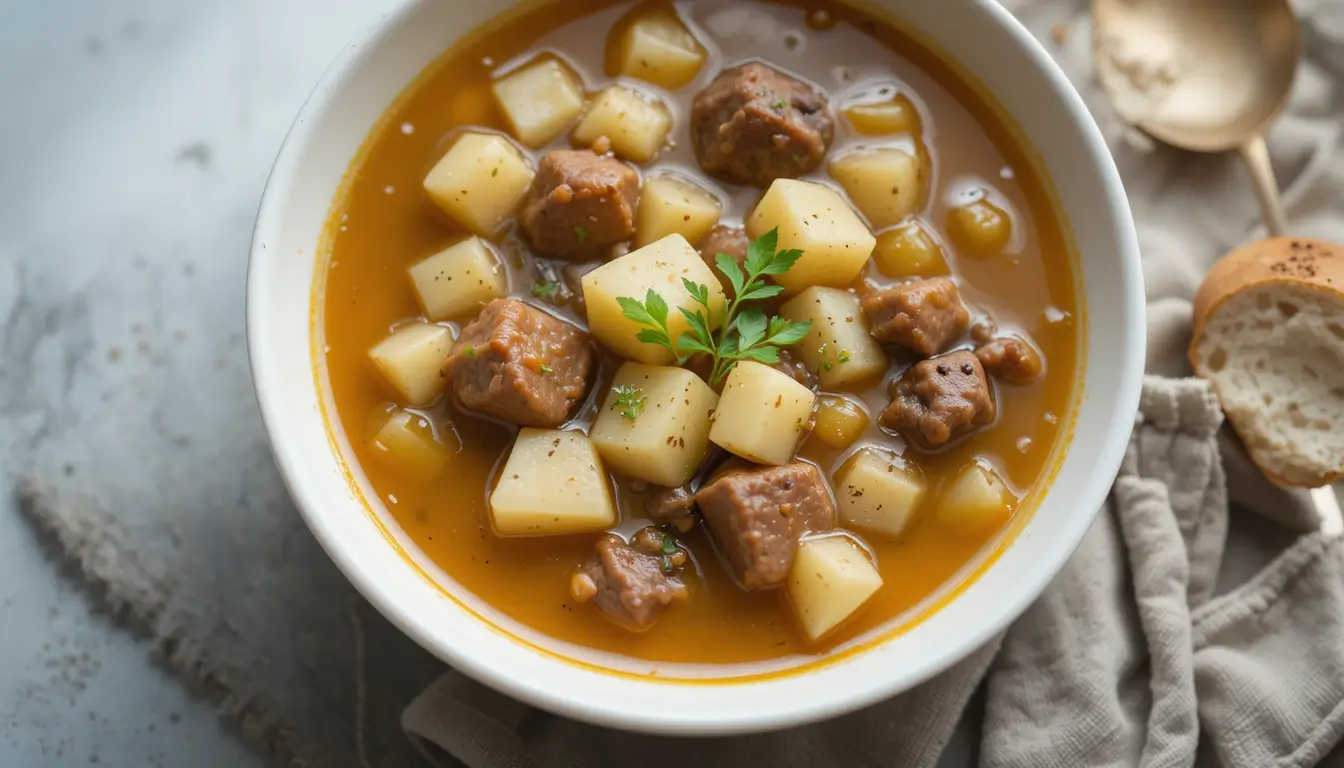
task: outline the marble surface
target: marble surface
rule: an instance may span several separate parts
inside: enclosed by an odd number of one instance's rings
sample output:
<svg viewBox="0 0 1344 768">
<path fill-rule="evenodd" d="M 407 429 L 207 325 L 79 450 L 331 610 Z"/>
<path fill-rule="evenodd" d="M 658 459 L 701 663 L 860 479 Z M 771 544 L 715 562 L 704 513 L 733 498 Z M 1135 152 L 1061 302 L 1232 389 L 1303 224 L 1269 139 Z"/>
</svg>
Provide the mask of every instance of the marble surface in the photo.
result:
<svg viewBox="0 0 1344 768">
<path fill-rule="evenodd" d="M 247 369 L 242 337 L 242 277 L 256 204 L 274 154 L 301 102 L 340 45 L 374 19 L 387 4 L 373 0 L 202 0 L 184 3 L 167 0 L 0 0 L 0 101 L 5 105 L 0 127 L 0 475 L 7 490 L 18 473 L 32 469 L 78 476 L 101 458 L 78 451 L 82 431 L 101 447 L 114 443 L 117 430 L 140 428 L 120 421 L 118 400 L 157 393 L 148 383 L 181 380 L 179 367 L 207 367 L 249 408 Z M 259 763 L 212 710 L 153 660 L 142 638 L 115 625 L 41 545 L 7 491 L 0 495 L 0 766 L 240 766 Z M 191 410 L 161 413 L 166 428 L 193 420 Z M 202 328 L 232 328 L 222 346 Z"/>
</svg>

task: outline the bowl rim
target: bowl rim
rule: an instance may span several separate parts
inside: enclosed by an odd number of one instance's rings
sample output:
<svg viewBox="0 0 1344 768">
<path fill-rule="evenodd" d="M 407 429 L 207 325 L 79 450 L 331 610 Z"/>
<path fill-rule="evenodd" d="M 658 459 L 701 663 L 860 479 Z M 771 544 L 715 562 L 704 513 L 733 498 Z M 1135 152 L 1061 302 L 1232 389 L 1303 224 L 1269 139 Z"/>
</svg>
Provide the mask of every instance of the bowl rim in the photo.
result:
<svg viewBox="0 0 1344 768">
<path fill-rule="evenodd" d="M 343 47 L 313 88 L 285 136 L 264 186 L 251 241 L 246 284 L 246 336 L 253 384 L 267 438 L 287 491 L 316 539 L 353 587 L 404 634 L 458 671 L 522 702 L 587 722 L 641 732 L 686 735 L 726 735 L 774 730 L 839 716 L 876 703 L 929 680 L 996 638 L 1040 596 L 1078 547 L 1108 495 L 1110 484 L 1088 486 L 1096 498 L 1080 498 L 1093 512 L 1078 512 L 1062 543 L 1012 599 L 1002 600 L 996 613 L 954 642 L 939 645 L 913 674 L 894 675 L 847 696 L 761 712 L 745 712 L 731 718 L 670 711 L 634 712 L 619 708 L 579 708 L 560 691 L 530 683 L 454 645 L 408 609 L 394 593 L 361 563 L 359 551 L 342 545 L 331 519 L 322 513 L 313 487 L 306 485 L 296 452 L 300 447 L 283 428 L 285 404 L 280 395 L 273 355 L 267 355 L 266 309 L 258 297 L 269 294 L 266 261 L 279 257 L 267 244 L 282 227 L 283 204 L 292 194 L 302 149 L 308 144 L 330 96 L 368 53 L 427 0 L 400 0 Z M 964 0 L 1009 35 L 1038 70 L 1051 91 L 1074 120 L 1102 182 L 1116 231 L 1127 337 L 1134 342 L 1122 350 L 1120 367 L 1124 374 L 1096 469 L 1112 478 L 1119 469 L 1129 441 L 1129 427 L 1138 411 L 1146 344 L 1144 292 L 1137 236 L 1122 181 L 1103 136 L 1079 94 L 1041 43 L 1014 16 L 994 0 Z M 887 644 L 897 635 L 889 635 L 878 646 Z"/>
</svg>

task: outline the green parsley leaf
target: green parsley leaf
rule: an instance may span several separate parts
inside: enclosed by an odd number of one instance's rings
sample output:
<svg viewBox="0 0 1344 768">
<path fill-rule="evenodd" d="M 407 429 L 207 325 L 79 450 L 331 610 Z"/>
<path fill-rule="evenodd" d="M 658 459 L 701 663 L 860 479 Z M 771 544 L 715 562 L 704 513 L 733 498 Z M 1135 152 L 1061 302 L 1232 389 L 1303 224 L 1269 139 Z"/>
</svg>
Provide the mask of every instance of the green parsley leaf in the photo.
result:
<svg viewBox="0 0 1344 768">
<path fill-rule="evenodd" d="M 554 373 L 554 369 L 550 366 L 544 364 L 540 366 L 540 371 L 544 374 L 550 374 Z"/>
<path fill-rule="evenodd" d="M 738 263 L 729 255 L 719 252 L 715 257 L 716 266 L 721 273 L 728 277 L 735 296 L 742 295 L 746 277 Z"/>
<path fill-rule="evenodd" d="M 851 358 L 851 354 L 849 350 L 841 350 L 838 360 L 839 363 L 846 363 L 850 362 Z"/>
<path fill-rule="evenodd" d="M 573 229 L 576 239 L 579 244 L 583 244 L 587 242 L 589 235 L 588 231 L 583 226 L 575 226 Z"/>
<path fill-rule="evenodd" d="M 473 346 L 467 346 L 463 348 L 463 353 L 465 356 L 470 358 L 475 356 L 475 351 Z"/>
<path fill-rule="evenodd" d="M 775 109 L 779 110 L 785 108 L 787 105 L 787 101 L 780 99 L 773 102 L 771 106 Z"/>
<path fill-rule="evenodd" d="M 533 295 L 549 302 L 555 300 L 558 296 L 560 285 L 558 282 L 545 281 L 540 283 L 534 284 L 531 291 Z"/>
<path fill-rule="evenodd" d="M 639 388 L 623 385 L 618 387 L 614 387 L 612 391 L 617 396 L 616 401 L 612 404 L 611 410 L 620 409 L 621 416 L 629 421 L 634 422 L 645 407 L 645 396 Z"/>
<path fill-rule="evenodd" d="M 670 556 L 676 554 L 679 548 L 675 537 L 666 532 L 662 532 L 662 543 L 661 550 L 664 555 Z"/>
</svg>

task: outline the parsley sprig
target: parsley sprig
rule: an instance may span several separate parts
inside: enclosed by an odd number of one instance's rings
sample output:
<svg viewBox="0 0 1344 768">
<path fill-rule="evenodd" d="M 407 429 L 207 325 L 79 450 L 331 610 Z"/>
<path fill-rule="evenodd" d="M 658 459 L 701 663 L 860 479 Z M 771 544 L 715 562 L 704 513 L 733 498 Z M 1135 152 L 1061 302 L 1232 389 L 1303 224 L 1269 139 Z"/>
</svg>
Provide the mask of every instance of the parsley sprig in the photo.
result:
<svg viewBox="0 0 1344 768">
<path fill-rule="evenodd" d="M 749 360 L 770 364 L 779 363 L 779 349 L 798 343 L 810 329 L 811 322 L 795 322 L 777 316 L 768 318 L 760 309 L 745 304 L 779 295 L 784 287 L 767 282 L 766 277 L 786 273 L 802 255 L 801 249 L 778 250 L 778 229 L 773 229 L 749 243 L 744 264 L 740 266 L 728 254 L 720 253 L 715 256 L 716 268 L 727 277 L 735 297 L 716 313 L 711 305 L 709 287 L 682 277 L 683 286 L 698 306 L 693 309 L 678 307 L 690 327 L 673 341 L 668 325 L 669 307 L 664 298 L 650 288 L 642 302 L 632 297 L 617 297 L 625 317 L 644 326 L 637 335 L 639 341 L 664 347 L 673 352 L 680 366 L 696 354 L 708 354 L 711 360 L 709 384 L 717 388 L 740 360 Z"/>
</svg>

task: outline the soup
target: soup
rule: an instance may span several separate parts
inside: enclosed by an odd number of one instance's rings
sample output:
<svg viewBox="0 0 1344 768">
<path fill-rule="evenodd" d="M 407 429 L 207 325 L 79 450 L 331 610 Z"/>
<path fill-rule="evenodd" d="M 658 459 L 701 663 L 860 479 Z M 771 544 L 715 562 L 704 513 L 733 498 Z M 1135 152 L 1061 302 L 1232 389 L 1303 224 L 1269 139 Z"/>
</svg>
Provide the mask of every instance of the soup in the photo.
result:
<svg viewBox="0 0 1344 768">
<path fill-rule="evenodd" d="M 592 2 L 548 4 L 507 19 L 455 48 L 399 100 L 372 134 L 333 207 L 318 300 L 325 356 L 320 365 L 357 465 L 390 515 L 427 557 L 488 605 L 542 634 L 597 651 L 660 662 L 737 663 L 812 657 L 903 617 L 961 579 L 1033 500 L 1068 437 L 1080 336 L 1071 255 L 1041 178 L 989 104 L 937 59 L 896 30 L 836 3 Z"/>
</svg>

